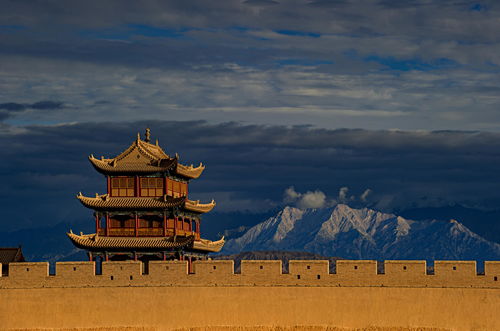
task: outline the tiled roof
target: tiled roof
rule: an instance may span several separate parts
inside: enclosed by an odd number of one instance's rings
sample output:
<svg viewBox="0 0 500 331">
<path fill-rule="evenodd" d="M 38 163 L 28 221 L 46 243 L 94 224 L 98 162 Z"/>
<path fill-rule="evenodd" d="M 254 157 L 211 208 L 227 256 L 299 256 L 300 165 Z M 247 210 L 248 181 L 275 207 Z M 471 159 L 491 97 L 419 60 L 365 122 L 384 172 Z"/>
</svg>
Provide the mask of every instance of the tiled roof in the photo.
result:
<svg viewBox="0 0 500 331">
<path fill-rule="evenodd" d="M 186 248 L 190 248 L 194 250 L 209 252 L 219 252 L 222 248 L 225 242 L 224 237 L 217 241 L 212 241 L 204 239 L 194 241 L 194 236 L 178 237 L 174 241 L 174 237 L 108 237 L 91 234 L 86 235 L 82 234 L 78 235 L 70 231 L 67 235 L 75 245 L 80 248 L 92 250 L 105 249 L 157 249 Z"/>
<path fill-rule="evenodd" d="M 148 163 L 132 162 L 128 162 L 130 163 L 116 161 L 108 159 L 101 160 L 97 159 L 92 156 L 88 156 L 90 161 L 96 170 L 102 173 L 109 174 L 139 173 L 153 173 L 167 171 L 173 168 L 178 159 L 163 159 L 159 162 L 154 162 L 155 164 Z"/>
<path fill-rule="evenodd" d="M 94 234 L 82 235 L 76 235 L 70 231 L 67 235 L 75 245 L 80 248 L 93 250 L 100 249 L 160 249 L 181 248 L 192 244 L 194 240 L 194 236 L 182 237 L 174 241 L 174 237 L 107 237 Z"/>
<path fill-rule="evenodd" d="M 94 209 L 161 209 L 174 207 L 182 205 L 186 198 L 182 197 L 175 198 L 167 196 L 159 197 L 110 197 L 106 194 L 102 195 L 96 195 L 96 197 L 87 197 L 80 194 L 76 196 L 84 206 Z"/>
<path fill-rule="evenodd" d="M 11 262 L 22 262 L 25 260 L 24 259 L 21 248 L 20 247 L 10 248 L 4 248 L 0 247 L 0 263 L 3 264 L 7 264 Z"/>
<path fill-rule="evenodd" d="M 96 197 L 87 197 L 80 194 L 77 197 L 83 205 L 89 208 L 97 210 L 118 209 L 162 209 L 176 207 L 184 207 L 184 209 L 198 213 L 205 213 L 210 211 L 214 208 L 216 204 L 214 200 L 209 203 L 204 204 L 197 201 L 190 200 L 185 197 L 181 197 L 175 198 L 165 195 L 161 197 L 111 197 L 107 194 L 101 195 L 96 195 Z"/>
<path fill-rule="evenodd" d="M 171 157 L 165 153 L 159 145 L 154 145 L 141 140 L 139 135 L 136 140 L 123 152 L 119 155 L 113 158 L 107 158 L 97 159 L 92 155 L 88 158 L 96 170 L 104 174 L 144 173 L 150 173 L 163 172 L 173 170 L 177 175 L 192 179 L 198 178 L 205 168 L 201 163 L 198 167 L 183 165 L 178 162 L 178 155 Z"/>
</svg>

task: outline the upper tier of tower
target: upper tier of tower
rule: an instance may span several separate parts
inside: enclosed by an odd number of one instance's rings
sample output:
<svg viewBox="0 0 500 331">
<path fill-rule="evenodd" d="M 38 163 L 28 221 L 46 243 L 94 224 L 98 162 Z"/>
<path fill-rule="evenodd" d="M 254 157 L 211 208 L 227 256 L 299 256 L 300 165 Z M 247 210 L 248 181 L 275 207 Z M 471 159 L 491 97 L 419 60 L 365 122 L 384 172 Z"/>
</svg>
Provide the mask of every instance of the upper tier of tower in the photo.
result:
<svg viewBox="0 0 500 331">
<path fill-rule="evenodd" d="M 179 157 L 177 154 L 173 157 L 167 155 L 159 145 L 157 140 L 155 145 L 150 143 L 149 134 L 149 130 L 146 130 L 146 140 L 141 140 L 139 133 L 136 139 L 127 149 L 117 156 L 113 158 L 96 158 L 92 155 L 89 156 L 89 160 L 97 171 L 106 175 L 146 174 L 151 174 L 168 172 L 174 175 L 187 180 L 192 179 L 197 179 L 206 167 L 201 163 L 196 168 L 192 165 L 187 166 L 179 163 Z"/>
</svg>

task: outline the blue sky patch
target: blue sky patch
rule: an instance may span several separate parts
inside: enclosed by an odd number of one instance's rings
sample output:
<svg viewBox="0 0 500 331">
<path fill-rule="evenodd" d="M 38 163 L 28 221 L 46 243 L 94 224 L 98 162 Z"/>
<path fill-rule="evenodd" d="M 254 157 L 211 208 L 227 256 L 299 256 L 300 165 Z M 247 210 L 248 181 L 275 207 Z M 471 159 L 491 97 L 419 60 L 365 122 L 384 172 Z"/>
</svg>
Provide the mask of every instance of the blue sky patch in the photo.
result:
<svg viewBox="0 0 500 331">
<path fill-rule="evenodd" d="M 457 67 L 458 65 L 456 62 L 450 59 L 442 58 L 427 62 L 417 58 L 411 59 L 399 60 L 393 57 L 381 57 L 376 55 L 372 55 L 362 59 L 366 62 L 375 62 L 380 64 L 384 66 L 388 69 L 402 71 L 410 71 L 414 70 L 421 71 L 427 71 L 448 68 L 453 67 Z"/>
<path fill-rule="evenodd" d="M 308 37 L 317 38 L 321 37 L 321 34 L 312 32 L 299 31 L 295 30 L 274 30 L 276 33 L 284 35 L 291 36 Z"/>
<path fill-rule="evenodd" d="M 27 29 L 27 27 L 19 25 L 0 25 L 0 33 L 12 33 Z"/>
<path fill-rule="evenodd" d="M 487 11 L 487 7 L 486 6 L 479 3 L 478 3 L 471 5 L 469 8 L 470 11 L 475 11 L 479 12 L 483 11 Z"/>
<path fill-rule="evenodd" d="M 96 30 L 80 30 L 79 33 L 80 36 L 92 39 L 110 39 L 128 41 L 134 36 L 143 36 L 157 38 L 171 38 L 178 39 L 185 38 L 185 33 L 195 29 L 189 28 L 180 28 L 176 29 L 170 28 L 160 28 L 148 25 L 138 24 L 131 24 L 124 26 L 115 28 Z"/>
</svg>

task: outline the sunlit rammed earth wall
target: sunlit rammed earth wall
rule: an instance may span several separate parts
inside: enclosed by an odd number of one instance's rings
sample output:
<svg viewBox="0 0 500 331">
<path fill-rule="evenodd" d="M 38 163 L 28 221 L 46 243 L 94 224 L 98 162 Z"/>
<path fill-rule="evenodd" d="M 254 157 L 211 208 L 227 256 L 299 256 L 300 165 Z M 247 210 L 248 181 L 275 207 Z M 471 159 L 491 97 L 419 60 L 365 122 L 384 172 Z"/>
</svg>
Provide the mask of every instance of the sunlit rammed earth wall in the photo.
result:
<svg viewBox="0 0 500 331">
<path fill-rule="evenodd" d="M 189 274 L 186 261 L 166 262 L 160 261 L 150 262 L 147 275 L 141 262 L 103 262 L 101 275 L 95 275 L 95 262 L 57 262 L 55 275 L 49 275 L 49 263 L 14 263 L 10 265 L 8 276 L 0 278 L 0 318 L 2 329 L 71 328 L 138 326 L 166 329 L 202 326 L 263 326 L 326 325 L 351 328 L 380 327 L 428 327 L 463 330 L 477 329 L 495 330 L 500 328 L 500 262 L 485 262 L 485 273 L 478 275 L 474 261 L 434 261 L 434 274 L 426 274 L 426 261 L 385 261 L 383 274 L 377 273 L 377 261 L 337 261 L 336 274 L 329 273 L 329 261 L 289 261 L 289 273 L 283 275 L 281 261 L 242 261 L 241 272 L 235 275 L 233 261 L 208 261 L 194 262 L 193 273 Z"/>
</svg>

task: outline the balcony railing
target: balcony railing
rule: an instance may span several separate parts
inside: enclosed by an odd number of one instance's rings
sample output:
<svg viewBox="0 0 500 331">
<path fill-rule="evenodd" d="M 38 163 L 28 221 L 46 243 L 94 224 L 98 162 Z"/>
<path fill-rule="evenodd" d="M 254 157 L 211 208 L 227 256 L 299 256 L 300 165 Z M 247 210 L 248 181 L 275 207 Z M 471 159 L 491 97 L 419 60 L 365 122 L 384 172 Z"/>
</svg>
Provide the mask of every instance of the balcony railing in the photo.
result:
<svg viewBox="0 0 500 331">
<path fill-rule="evenodd" d="M 163 228 L 138 228 L 137 236 L 141 237 L 145 237 L 164 236 Z M 131 236 L 135 236 L 135 228 L 109 228 L 108 236 L 124 236 L 126 237 Z M 165 236 L 172 236 L 175 234 L 181 236 L 185 236 L 194 235 L 196 240 L 200 240 L 200 234 L 192 231 L 177 229 L 174 234 L 174 229 L 168 228 Z M 105 236 L 106 234 L 106 228 L 101 228 L 96 232 L 100 235 Z"/>
</svg>

